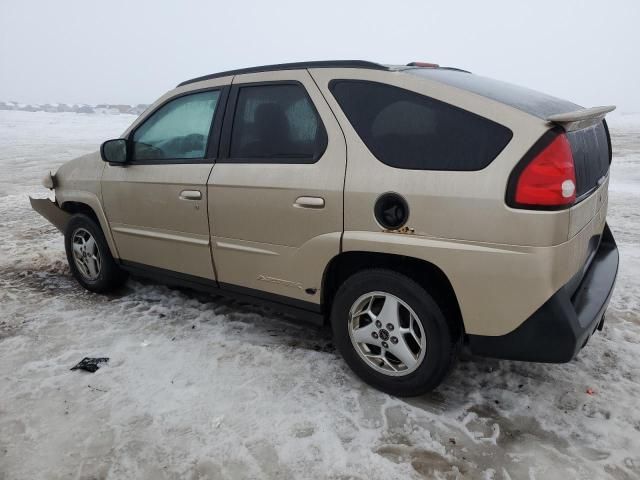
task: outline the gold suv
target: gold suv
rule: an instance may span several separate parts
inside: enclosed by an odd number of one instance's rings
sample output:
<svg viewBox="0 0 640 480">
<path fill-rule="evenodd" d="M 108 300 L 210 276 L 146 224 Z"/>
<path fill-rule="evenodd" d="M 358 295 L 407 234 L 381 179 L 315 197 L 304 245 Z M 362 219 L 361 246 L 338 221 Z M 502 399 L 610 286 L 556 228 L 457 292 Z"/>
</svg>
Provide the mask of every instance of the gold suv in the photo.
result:
<svg viewBox="0 0 640 480">
<path fill-rule="evenodd" d="M 99 152 L 70 161 L 43 182 L 55 192 L 55 201 L 31 199 L 33 208 L 64 232 L 67 256 L 73 276 L 89 291 L 105 292 L 121 285 L 128 272 L 157 278 L 164 282 L 266 303 L 315 323 L 331 322 L 336 344 L 349 366 L 369 384 L 395 395 L 415 395 L 434 389 L 447 373 L 462 343 L 476 354 L 523 361 L 566 362 L 574 358 L 596 329 L 601 329 L 617 273 L 618 251 L 606 221 L 611 142 L 604 116 L 615 107 L 582 108 L 576 104 L 457 69 L 419 63 L 393 67 L 363 61 L 326 61 L 266 66 L 219 73 L 183 82 L 149 107 L 119 139 L 105 141 Z"/>
</svg>

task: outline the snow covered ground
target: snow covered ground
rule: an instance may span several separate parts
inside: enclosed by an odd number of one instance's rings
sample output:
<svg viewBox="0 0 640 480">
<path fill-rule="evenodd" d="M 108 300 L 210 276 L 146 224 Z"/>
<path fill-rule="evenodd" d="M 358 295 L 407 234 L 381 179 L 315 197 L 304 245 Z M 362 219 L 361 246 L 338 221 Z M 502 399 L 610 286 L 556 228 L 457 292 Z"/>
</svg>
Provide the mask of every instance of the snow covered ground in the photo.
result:
<svg viewBox="0 0 640 480">
<path fill-rule="evenodd" d="M 72 157 L 94 150 L 102 140 L 121 134 L 134 116 L 4 111 L 0 113 L 0 479 L 207 478 L 325 478 L 336 479 L 463 478 L 511 479 L 640 478 L 640 115 L 611 117 L 615 156 L 612 172 L 609 221 L 621 249 L 621 267 L 604 331 L 594 336 L 575 362 L 563 365 L 526 364 L 464 356 L 438 392 L 411 400 L 394 399 L 363 384 L 347 368 L 331 346 L 329 332 L 304 326 L 260 308 L 131 279 L 123 292 L 108 297 L 85 292 L 69 275 L 60 233 L 30 209 L 27 194 L 47 195 L 39 183 L 44 174 Z M 111 361 L 94 374 L 68 370 L 84 356 L 109 356 Z"/>
</svg>

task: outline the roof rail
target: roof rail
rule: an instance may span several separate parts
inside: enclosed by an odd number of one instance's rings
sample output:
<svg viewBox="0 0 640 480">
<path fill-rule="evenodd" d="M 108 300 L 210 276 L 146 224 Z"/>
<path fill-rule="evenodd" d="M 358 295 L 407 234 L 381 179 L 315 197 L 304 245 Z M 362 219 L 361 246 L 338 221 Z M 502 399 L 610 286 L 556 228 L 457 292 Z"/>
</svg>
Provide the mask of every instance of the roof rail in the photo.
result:
<svg viewBox="0 0 640 480">
<path fill-rule="evenodd" d="M 387 66 L 372 62 L 360 60 L 329 60 L 325 61 L 318 61 L 302 62 L 286 63 L 253 67 L 226 71 L 198 77 L 179 83 L 178 87 L 197 82 L 233 75 L 264 72 L 271 71 L 316 68 L 357 68 L 379 70 L 389 70 Z"/>
</svg>

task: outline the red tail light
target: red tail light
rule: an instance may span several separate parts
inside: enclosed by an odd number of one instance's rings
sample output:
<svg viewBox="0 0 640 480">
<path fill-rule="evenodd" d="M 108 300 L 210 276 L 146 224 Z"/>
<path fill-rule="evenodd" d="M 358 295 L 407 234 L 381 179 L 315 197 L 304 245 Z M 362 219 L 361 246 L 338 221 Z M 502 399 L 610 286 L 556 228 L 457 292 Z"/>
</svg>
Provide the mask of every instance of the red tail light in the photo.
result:
<svg viewBox="0 0 640 480">
<path fill-rule="evenodd" d="M 559 207 L 568 206 L 574 203 L 576 199 L 576 180 L 574 164 L 571 148 L 568 140 L 565 134 L 559 134 L 523 168 L 517 178 L 512 198 L 517 206 L 546 207 Z"/>
</svg>

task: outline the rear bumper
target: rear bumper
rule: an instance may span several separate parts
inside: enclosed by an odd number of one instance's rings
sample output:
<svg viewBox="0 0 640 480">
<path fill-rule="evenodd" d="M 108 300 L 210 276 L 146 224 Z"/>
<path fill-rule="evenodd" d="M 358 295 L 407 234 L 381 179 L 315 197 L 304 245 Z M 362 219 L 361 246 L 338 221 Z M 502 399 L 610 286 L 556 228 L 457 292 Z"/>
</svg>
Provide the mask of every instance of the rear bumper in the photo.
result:
<svg viewBox="0 0 640 480">
<path fill-rule="evenodd" d="M 605 311 L 612 294 L 618 270 L 619 256 L 617 247 L 608 225 L 606 225 L 599 244 L 586 271 L 579 272 L 576 277 L 561 288 L 530 317 L 512 332 L 501 336 L 468 335 L 469 345 L 473 353 L 485 356 L 514 360 L 556 363 L 568 362 L 574 358 L 597 328 L 601 329 Z"/>
<path fill-rule="evenodd" d="M 71 215 L 67 212 L 63 210 L 55 203 L 48 199 L 36 199 L 29 197 L 32 208 L 56 227 L 63 233 Z"/>
</svg>

